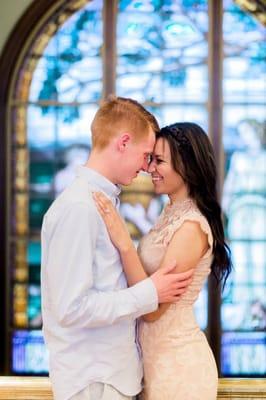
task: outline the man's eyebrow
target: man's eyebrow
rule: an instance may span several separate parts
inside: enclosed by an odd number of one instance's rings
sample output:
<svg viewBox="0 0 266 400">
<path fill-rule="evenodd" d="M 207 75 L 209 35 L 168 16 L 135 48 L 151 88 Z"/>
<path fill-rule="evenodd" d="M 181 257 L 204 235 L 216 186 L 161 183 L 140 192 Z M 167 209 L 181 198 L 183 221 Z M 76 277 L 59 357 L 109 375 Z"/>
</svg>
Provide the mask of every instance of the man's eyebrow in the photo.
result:
<svg viewBox="0 0 266 400">
<path fill-rule="evenodd" d="M 156 153 L 152 154 L 156 157 L 164 158 L 162 157 L 165 157 L 161 154 Z"/>
</svg>

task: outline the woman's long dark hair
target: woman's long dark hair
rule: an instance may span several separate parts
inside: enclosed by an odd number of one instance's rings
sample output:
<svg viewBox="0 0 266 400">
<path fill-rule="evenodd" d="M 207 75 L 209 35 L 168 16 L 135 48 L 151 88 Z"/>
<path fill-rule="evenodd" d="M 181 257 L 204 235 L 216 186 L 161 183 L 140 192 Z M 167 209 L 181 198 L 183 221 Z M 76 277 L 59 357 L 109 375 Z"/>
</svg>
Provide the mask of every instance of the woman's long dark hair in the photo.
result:
<svg viewBox="0 0 266 400">
<path fill-rule="evenodd" d="M 182 177 L 188 188 L 189 195 L 196 203 L 200 211 L 206 218 L 210 226 L 214 240 L 213 249 L 213 260 L 211 266 L 211 270 L 218 283 L 223 282 L 223 287 L 232 268 L 231 253 L 225 241 L 221 209 L 218 200 L 217 192 L 216 171 L 213 148 L 207 135 L 201 127 L 194 123 L 186 122 L 182 123 L 177 123 L 164 127 L 156 135 L 157 139 L 162 138 L 168 142 L 170 148 L 172 165 L 175 171 Z"/>
</svg>

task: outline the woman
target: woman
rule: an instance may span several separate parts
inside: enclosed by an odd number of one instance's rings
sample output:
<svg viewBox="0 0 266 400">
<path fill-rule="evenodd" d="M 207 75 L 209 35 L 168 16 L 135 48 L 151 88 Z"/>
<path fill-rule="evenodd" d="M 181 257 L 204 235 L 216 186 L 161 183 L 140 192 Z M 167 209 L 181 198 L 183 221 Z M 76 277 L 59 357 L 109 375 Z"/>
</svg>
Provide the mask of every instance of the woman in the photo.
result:
<svg viewBox="0 0 266 400">
<path fill-rule="evenodd" d="M 105 222 L 112 241 L 120 253 L 128 284 L 132 285 L 145 278 L 159 268 L 172 262 L 176 262 L 176 271 L 181 272 L 191 268 L 195 269 L 193 279 L 187 290 L 176 303 L 159 306 L 158 310 L 143 317 L 140 327 L 140 342 L 143 354 L 144 374 L 144 387 L 142 399 L 149 400 L 215 400 L 217 393 L 217 371 L 214 358 L 205 337 L 196 322 L 193 311 L 193 306 L 210 271 L 219 282 L 226 279 L 232 268 L 228 249 L 225 243 L 221 215 L 221 210 L 217 200 L 216 187 L 216 172 L 212 147 L 206 134 L 198 125 L 191 123 L 177 123 L 164 127 L 157 135 L 157 139 L 149 170 L 157 194 L 168 194 L 169 201 L 153 228 L 140 242 L 138 256 L 123 222 L 108 199 L 101 194 L 95 194 L 97 206 Z"/>
</svg>

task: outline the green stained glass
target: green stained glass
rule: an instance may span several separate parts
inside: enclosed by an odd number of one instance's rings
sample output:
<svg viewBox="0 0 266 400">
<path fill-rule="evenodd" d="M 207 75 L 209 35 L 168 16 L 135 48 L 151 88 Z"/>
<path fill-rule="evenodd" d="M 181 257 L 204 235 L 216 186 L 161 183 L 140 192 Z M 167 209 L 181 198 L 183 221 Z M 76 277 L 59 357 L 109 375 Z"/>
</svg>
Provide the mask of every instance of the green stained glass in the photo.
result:
<svg viewBox="0 0 266 400">
<path fill-rule="evenodd" d="M 45 213 L 47 211 L 53 200 L 52 198 L 32 198 L 31 200 L 30 198 L 29 209 L 29 214 L 30 218 L 29 222 L 31 230 L 36 230 L 36 229 L 40 230 L 42 224 L 42 220 Z"/>
<path fill-rule="evenodd" d="M 29 241 L 27 252 L 27 259 L 29 264 L 34 265 L 40 265 L 41 259 L 41 246 L 39 241 L 37 242 L 31 241 L 30 243 Z"/>
<path fill-rule="evenodd" d="M 51 191 L 52 187 L 51 187 L 54 171 L 54 166 L 51 161 L 49 159 L 41 161 L 41 156 L 40 159 L 36 162 L 32 162 L 30 165 L 30 191 L 44 193 Z M 44 158 L 46 158 L 46 154 L 43 154 Z"/>
<path fill-rule="evenodd" d="M 29 323 L 30 328 L 31 327 L 35 327 L 40 328 L 42 323 L 41 312 L 41 293 L 40 286 L 38 285 L 31 285 L 33 284 L 29 285 L 28 294 L 28 307 L 27 311 Z"/>
</svg>

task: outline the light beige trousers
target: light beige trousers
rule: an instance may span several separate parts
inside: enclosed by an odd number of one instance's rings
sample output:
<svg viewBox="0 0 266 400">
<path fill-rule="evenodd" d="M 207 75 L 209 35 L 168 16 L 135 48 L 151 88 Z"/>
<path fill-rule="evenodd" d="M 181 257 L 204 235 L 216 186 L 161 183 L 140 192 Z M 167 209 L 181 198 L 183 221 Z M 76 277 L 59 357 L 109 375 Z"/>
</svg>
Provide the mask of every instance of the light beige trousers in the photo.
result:
<svg viewBox="0 0 266 400">
<path fill-rule="evenodd" d="M 124 395 L 118 391 L 112 386 L 107 384 L 96 382 L 98 383 L 93 383 L 89 385 L 83 390 L 79 392 L 70 399 L 71 400 L 133 400 L 133 397 Z"/>
</svg>

